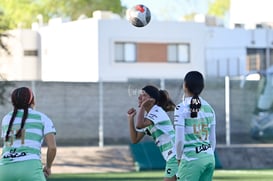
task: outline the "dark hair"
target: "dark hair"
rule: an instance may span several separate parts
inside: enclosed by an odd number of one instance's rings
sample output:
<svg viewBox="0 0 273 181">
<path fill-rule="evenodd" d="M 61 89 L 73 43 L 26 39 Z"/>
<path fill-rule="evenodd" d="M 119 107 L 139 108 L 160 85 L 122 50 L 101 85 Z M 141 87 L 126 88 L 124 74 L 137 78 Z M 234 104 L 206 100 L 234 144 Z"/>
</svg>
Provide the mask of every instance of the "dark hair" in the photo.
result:
<svg viewBox="0 0 273 181">
<path fill-rule="evenodd" d="M 28 109 L 33 102 L 34 101 L 34 97 L 32 92 L 29 88 L 25 87 L 21 87 L 16 89 L 12 92 L 11 99 L 14 109 L 11 117 L 5 139 L 7 142 L 9 139 L 9 135 L 12 128 L 12 126 L 18 111 L 18 109 L 23 109 L 24 111 L 22 119 L 20 128 L 17 132 L 16 134 L 16 138 L 20 138 L 22 133 L 23 128 L 25 124 L 25 122 L 28 116 Z"/>
<path fill-rule="evenodd" d="M 167 112 L 169 111 L 173 111 L 176 105 L 174 103 L 170 98 L 170 97 L 167 91 L 165 90 L 160 90 L 156 87 L 152 85 L 147 85 L 141 90 L 144 90 L 148 95 L 156 100 L 156 104 L 161 107 Z"/>
<path fill-rule="evenodd" d="M 201 109 L 201 102 L 199 96 L 202 91 L 204 87 L 204 79 L 201 73 L 197 71 L 191 71 L 187 73 L 184 79 L 184 82 L 186 87 L 189 91 L 189 92 L 193 94 L 190 105 L 191 115 L 192 118 L 197 117 L 197 112 L 198 114 L 200 107 Z"/>
</svg>

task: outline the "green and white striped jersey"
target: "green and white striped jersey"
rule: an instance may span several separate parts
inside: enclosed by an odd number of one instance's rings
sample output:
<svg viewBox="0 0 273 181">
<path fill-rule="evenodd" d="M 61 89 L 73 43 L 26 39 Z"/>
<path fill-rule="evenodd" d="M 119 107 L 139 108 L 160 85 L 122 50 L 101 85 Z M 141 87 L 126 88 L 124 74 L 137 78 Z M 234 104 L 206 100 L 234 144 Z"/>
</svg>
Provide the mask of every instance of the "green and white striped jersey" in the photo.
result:
<svg viewBox="0 0 273 181">
<path fill-rule="evenodd" d="M 167 161 L 176 155 L 175 150 L 174 143 L 175 145 L 175 133 L 173 125 L 168 115 L 167 114 L 160 106 L 154 105 L 151 110 L 147 113 L 145 117 L 153 122 L 154 123 L 146 128 L 145 127 L 145 132 L 152 137 L 155 143 L 159 149 L 164 159 Z"/>
<path fill-rule="evenodd" d="M 176 135 L 176 142 L 184 143 L 182 148 L 177 147 L 177 157 L 183 156 L 181 157 L 187 161 L 194 160 L 205 157 L 209 154 L 213 155 L 214 153 L 212 146 L 215 146 L 215 132 L 211 132 L 211 127 L 216 124 L 215 113 L 212 107 L 203 99 L 199 96 L 201 103 L 201 107 L 196 118 L 190 118 L 190 106 L 191 97 L 187 97 L 183 102 L 177 105 L 174 114 L 174 123 L 175 127 L 184 127 L 184 131 L 183 135 Z"/>
<path fill-rule="evenodd" d="M 23 110 L 19 109 L 17 114 L 12 127 L 9 140 L 4 142 L 2 153 L 0 161 L 0 165 L 7 164 L 13 162 L 29 160 L 34 159 L 41 159 L 41 148 L 43 141 L 45 135 L 51 133 L 56 133 L 55 127 L 50 119 L 44 114 L 30 108 L 28 110 L 28 117 L 25 123 L 21 138 L 17 139 L 15 137 L 16 132 L 20 127 L 23 114 Z M 2 123 L 1 136 L 4 140 L 12 114 L 12 111 L 3 117 Z"/>
</svg>

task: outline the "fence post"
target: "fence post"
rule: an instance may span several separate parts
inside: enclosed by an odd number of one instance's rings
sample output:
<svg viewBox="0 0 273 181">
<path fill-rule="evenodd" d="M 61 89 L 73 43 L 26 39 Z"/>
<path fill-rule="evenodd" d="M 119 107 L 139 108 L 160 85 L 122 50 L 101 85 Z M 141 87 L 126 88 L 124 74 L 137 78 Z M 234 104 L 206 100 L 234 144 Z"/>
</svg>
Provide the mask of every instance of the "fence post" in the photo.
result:
<svg viewBox="0 0 273 181">
<path fill-rule="evenodd" d="M 99 147 L 103 147 L 104 145 L 104 140 L 103 125 L 103 82 L 100 78 L 99 83 Z"/>
<path fill-rule="evenodd" d="M 226 145 L 229 146 L 230 144 L 230 81 L 229 76 L 225 76 L 225 113 L 226 129 Z"/>
<path fill-rule="evenodd" d="M 161 78 L 160 81 L 160 88 L 161 90 L 165 90 L 165 79 Z"/>
</svg>

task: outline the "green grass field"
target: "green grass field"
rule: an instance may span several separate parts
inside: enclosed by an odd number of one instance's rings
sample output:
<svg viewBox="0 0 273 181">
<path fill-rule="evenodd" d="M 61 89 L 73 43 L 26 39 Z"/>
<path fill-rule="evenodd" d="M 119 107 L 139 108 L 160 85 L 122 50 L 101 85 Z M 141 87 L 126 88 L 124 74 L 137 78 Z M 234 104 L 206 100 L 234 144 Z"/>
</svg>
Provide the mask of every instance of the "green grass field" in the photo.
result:
<svg viewBox="0 0 273 181">
<path fill-rule="evenodd" d="M 98 173 L 76 174 L 54 174 L 47 180 L 50 181 L 162 181 L 162 171 L 140 171 L 140 172 L 118 173 Z M 272 181 L 273 179 L 273 170 L 216 170 L 214 174 L 214 176 L 213 181 Z"/>
</svg>

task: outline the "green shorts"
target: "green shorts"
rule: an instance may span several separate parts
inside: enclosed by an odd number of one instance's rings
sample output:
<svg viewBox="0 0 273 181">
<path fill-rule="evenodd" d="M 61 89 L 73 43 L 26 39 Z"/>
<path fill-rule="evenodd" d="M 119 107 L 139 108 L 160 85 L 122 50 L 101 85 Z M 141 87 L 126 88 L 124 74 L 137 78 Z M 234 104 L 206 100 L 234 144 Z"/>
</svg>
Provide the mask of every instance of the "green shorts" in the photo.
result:
<svg viewBox="0 0 273 181">
<path fill-rule="evenodd" d="M 178 181 L 181 180 L 200 181 L 198 180 L 206 181 L 210 181 L 212 180 L 215 166 L 215 160 L 213 155 L 208 155 L 207 157 L 201 158 L 194 160 L 191 161 L 181 160 L 181 163 L 180 163 L 177 175 L 177 179 Z"/>
<path fill-rule="evenodd" d="M 24 181 L 46 181 L 46 179 L 43 172 L 41 160 L 28 160 L 27 161 L 23 161 L 11 163 L 10 164 L 0 165 L 0 180 L 7 181 L 13 181 L 17 180 Z"/>
<path fill-rule="evenodd" d="M 176 176 L 178 169 L 178 163 L 175 157 L 175 156 L 170 159 L 170 160 L 166 162 L 165 172 L 165 176 L 163 177 L 168 178 L 173 178 L 171 177 Z"/>
</svg>

